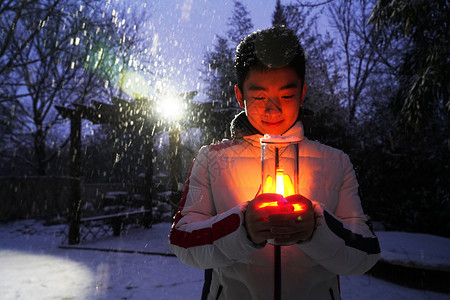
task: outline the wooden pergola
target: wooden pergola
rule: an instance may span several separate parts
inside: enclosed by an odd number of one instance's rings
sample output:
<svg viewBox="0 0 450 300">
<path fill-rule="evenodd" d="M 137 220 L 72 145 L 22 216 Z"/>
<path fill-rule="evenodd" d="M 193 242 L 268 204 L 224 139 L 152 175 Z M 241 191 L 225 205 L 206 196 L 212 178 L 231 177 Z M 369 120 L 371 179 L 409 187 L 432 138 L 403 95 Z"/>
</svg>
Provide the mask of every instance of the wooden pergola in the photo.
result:
<svg viewBox="0 0 450 300">
<path fill-rule="evenodd" d="M 153 138 L 158 122 L 152 106 L 155 102 L 146 98 L 129 101 L 117 98 L 112 98 L 112 103 L 110 104 L 97 101 L 92 101 L 89 106 L 72 103 L 72 107 L 55 106 L 57 110 L 62 117 L 70 120 L 70 168 L 69 175 L 71 179 L 71 197 L 69 201 L 69 210 L 68 217 L 69 227 L 68 240 L 69 244 L 76 244 L 80 242 L 80 223 L 81 189 L 80 183 L 81 169 L 81 120 L 86 119 L 90 121 L 94 124 L 110 124 L 114 126 L 126 127 L 132 125 L 142 129 L 144 136 L 144 165 L 145 169 L 144 192 L 145 209 L 151 212 L 152 204 L 152 183 L 153 169 L 152 165 L 153 153 Z M 152 213 L 145 215 L 144 224 L 152 225 Z M 182 95 L 185 100 L 191 100 L 196 94 L 196 92 L 190 92 Z"/>
<path fill-rule="evenodd" d="M 144 185 L 144 193 L 145 209 L 151 211 L 153 195 L 152 185 L 153 169 L 153 138 L 154 134 L 168 127 L 156 113 L 155 106 L 159 104 L 154 100 L 146 98 L 137 99 L 130 101 L 112 97 L 110 104 L 98 101 L 93 101 L 88 105 L 72 103 L 71 107 L 55 106 L 61 117 L 71 120 L 70 131 L 70 168 L 69 175 L 71 179 L 71 197 L 69 201 L 69 211 L 68 215 L 69 229 L 68 239 L 69 244 L 78 244 L 80 240 L 80 223 L 81 189 L 80 183 L 81 169 L 81 119 L 90 120 L 93 124 L 109 124 L 123 128 L 131 125 L 141 129 L 144 135 L 144 166 L 145 170 Z M 180 181 L 181 170 L 179 154 L 180 145 L 179 128 L 172 127 L 169 131 L 170 141 L 170 167 L 171 173 L 169 185 L 174 197 L 177 197 L 177 188 Z M 191 113 L 183 122 L 196 126 L 203 126 L 199 122 L 205 114 L 218 114 L 212 108 L 211 103 L 192 103 L 193 98 L 197 95 L 196 91 L 182 93 L 178 95 L 184 101 Z M 144 224 L 152 225 L 152 217 L 151 213 L 144 216 Z"/>
</svg>

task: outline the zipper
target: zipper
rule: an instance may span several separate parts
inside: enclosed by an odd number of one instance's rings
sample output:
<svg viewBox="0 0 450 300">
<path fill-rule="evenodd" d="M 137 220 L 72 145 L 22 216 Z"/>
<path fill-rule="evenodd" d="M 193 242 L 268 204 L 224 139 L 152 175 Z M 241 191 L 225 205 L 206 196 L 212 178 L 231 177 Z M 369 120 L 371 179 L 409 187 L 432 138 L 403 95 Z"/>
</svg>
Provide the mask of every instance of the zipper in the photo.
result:
<svg viewBox="0 0 450 300">
<path fill-rule="evenodd" d="M 330 295 L 332 300 L 335 300 L 334 293 L 332 288 L 330 288 L 329 291 Z"/>
<path fill-rule="evenodd" d="M 223 289 L 223 287 L 221 284 L 218 289 L 218 291 L 215 299 L 218 300 Z"/>
</svg>

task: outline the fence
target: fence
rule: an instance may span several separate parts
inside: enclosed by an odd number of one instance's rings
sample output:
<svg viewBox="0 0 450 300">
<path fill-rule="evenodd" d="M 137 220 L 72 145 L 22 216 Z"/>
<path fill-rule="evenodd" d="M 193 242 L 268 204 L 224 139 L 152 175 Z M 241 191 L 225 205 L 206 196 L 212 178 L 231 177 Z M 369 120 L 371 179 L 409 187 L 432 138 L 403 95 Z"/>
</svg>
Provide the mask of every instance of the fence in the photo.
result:
<svg viewBox="0 0 450 300">
<path fill-rule="evenodd" d="M 16 219 L 38 217 L 45 217 L 63 215 L 67 214 L 68 204 L 70 197 L 70 182 L 77 179 L 66 177 L 28 177 L 24 178 L 16 177 L 2 177 L 0 180 L 0 221 L 7 221 Z"/>
<path fill-rule="evenodd" d="M 7 221 L 25 218 L 49 218 L 57 216 L 66 216 L 68 212 L 68 205 L 70 197 L 70 184 L 72 180 L 79 180 L 68 177 L 61 177 L 50 176 L 46 177 L 0 177 L 0 221 Z M 89 204 L 94 212 L 105 205 L 104 201 L 107 197 L 108 192 L 115 191 L 123 191 L 132 194 L 140 194 L 141 191 L 135 186 L 130 184 L 115 183 L 109 184 L 84 184 L 82 181 L 81 188 L 81 194 L 82 206 Z"/>
</svg>

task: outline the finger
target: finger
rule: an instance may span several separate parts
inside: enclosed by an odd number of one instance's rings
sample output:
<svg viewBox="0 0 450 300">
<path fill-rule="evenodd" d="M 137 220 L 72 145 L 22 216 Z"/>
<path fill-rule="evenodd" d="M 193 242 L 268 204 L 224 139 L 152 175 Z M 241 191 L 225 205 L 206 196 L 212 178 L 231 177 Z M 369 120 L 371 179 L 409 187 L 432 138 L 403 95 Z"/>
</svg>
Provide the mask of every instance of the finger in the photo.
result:
<svg viewBox="0 0 450 300">
<path fill-rule="evenodd" d="M 271 214 L 269 217 L 268 215 L 268 222 L 273 224 L 278 223 L 286 222 L 288 221 L 292 221 L 296 219 L 296 216 L 292 214 L 286 213 L 279 213 L 275 214 Z"/>
<path fill-rule="evenodd" d="M 270 226 L 268 222 L 262 221 L 258 221 L 253 224 L 253 227 L 254 231 L 260 232 L 261 231 L 270 231 Z"/>
<path fill-rule="evenodd" d="M 260 220 L 267 221 L 271 219 L 275 220 L 276 221 L 281 220 L 294 219 L 294 217 L 288 217 L 291 212 L 288 208 L 272 207 L 265 207 L 258 209 L 254 210 L 249 213 L 249 217 L 255 220 Z M 279 216 L 274 218 L 273 216 Z"/>
<path fill-rule="evenodd" d="M 294 206 L 290 204 L 278 204 L 281 202 L 279 201 L 275 203 L 272 205 L 264 208 L 275 214 L 282 213 L 293 213 L 294 211 Z"/>
<path fill-rule="evenodd" d="M 272 222 L 268 222 L 269 226 L 269 228 L 279 228 L 283 227 L 294 228 L 295 224 L 295 221 L 291 220 L 285 220 L 287 221 Z M 294 230 L 295 232 L 295 229 Z"/>
<path fill-rule="evenodd" d="M 309 206 L 311 204 L 312 204 L 310 200 L 307 198 L 299 194 L 293 194 L 295 195 L 291 195 L 287 197 L 286 196 L 286 200 L 290 203 L 296 203 L 305 204 Z"/>
<path fill-rule="evenodd" d="M 270 239 L 274 239 L 281 238 L 285 239 L 289 237 L 291 235 L 283 234 L 274 234 L 268 230 L 264 230 L 266 231 L 260 231 L 255 234 L 255 238 L 258 240 L 264 240 L 266 241 Z"/>
<path fill-rule="evenodd" d="M 284 199 L 284 197 L 282 195 L 273 193 L 265 193 L 258 195 L 252 202 L 260 203 L 261 202 L 272 202 L 283 201 Z"/>
<path fill-rule="evenodd" d="M 269 194 L 261 194 L 251 201 L 250 200 L 249 204 L 247 208 L 247 211 L 249 211 L 256 214 L 256 213 L 260 215 L 259 218 L 261 218 L 261 216 L 267 217 L 269 214 L 274 213 L 277 211 L 277 204 L 279 201 L 283 201 L 284 199 L 281 195 L 275 194 L 271 194 L 267 193 Z"/>
<path fill-rule="evenodd" d="M 270 232 L 275 235 L 290 235 L 295 233 L 297 232 L 290 227 L 274 226 L 276 227 L 270 227 Z"/>
<path fill-rule="evenodd" d="M 300 228 L 292 226 L 272 226 L 274 227 L 270 227 L 270 232 L 273 234 L 277 235 L 281 234 L 281 235 L 285 234 L 289 235 L 302 234 L 307 233 L 309 230 L 306 228 L 300 227 Z"/>
</svg>

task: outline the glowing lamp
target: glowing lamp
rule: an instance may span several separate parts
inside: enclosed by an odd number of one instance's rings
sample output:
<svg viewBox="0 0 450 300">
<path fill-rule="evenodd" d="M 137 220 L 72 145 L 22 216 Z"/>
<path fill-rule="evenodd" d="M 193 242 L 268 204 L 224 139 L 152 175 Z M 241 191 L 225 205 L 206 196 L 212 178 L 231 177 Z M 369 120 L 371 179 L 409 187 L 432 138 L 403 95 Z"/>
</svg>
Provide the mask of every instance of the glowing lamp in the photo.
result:
<svg viewBox="0 0 450 300">
<path fill-rule="evenodd" d="M 290 177 L 286 174 L 284 174 L 283 169 L 279 168 L 276 171 L 275 190 L 277 194 L 283 195 L 284 198 L 295 194 L 295 190 Z M 302 211 L 303 209 L 301 205 L 297 203 L 289 203 L 287 200 L 282 203 L 278 201 L 265 202 L 260 205 L 259 208 L 270 207 L 279 207 L 285 205 L 289 205 L 289 204 L 293 206 L 293 211 L 296 212 Z M 265 185 L 262 191 L 271 191 L 272 189 L 273 181 L 269 174 L 266 180 Z"/>
<path fill-rule="evenodd" d="M 299 165 L 298 161 L 299 153 L 299 145 L 300 141 L 297 137 L 289 136 L 285 137 L 281 136 L 266 135 L 261 140 L 262 183 L 261 185 L 262 193 L 269 193 L 283 195 L 283 200 L 266 202 L 262 203 L 258 208 L 265 208 L 269 207 L 273 208 L 273 213 L 291 213 L 296 216 L 304 209 L 300 203 L 291 203 L 289 196 L 299 193 Z M 268 242 L 274 244 L 274 240 Z M 279 210 L 276 208 L 284 208 Z"/>
<path fill-rule="evenodd" d="M 272 136 L 266 134 L 261 140 L 262 183 L 262 193 L 274 193 L 282 195 L 284 197 L 299 193 L 298 188 L 298 175 L 299 171 L 298 158 L 300 140 L 298 138 L 290 136 L 286 137 L 280 136 Z"/>
</svg>

